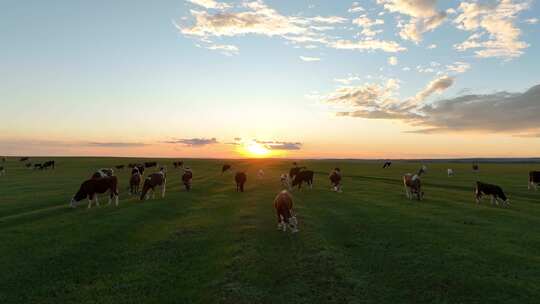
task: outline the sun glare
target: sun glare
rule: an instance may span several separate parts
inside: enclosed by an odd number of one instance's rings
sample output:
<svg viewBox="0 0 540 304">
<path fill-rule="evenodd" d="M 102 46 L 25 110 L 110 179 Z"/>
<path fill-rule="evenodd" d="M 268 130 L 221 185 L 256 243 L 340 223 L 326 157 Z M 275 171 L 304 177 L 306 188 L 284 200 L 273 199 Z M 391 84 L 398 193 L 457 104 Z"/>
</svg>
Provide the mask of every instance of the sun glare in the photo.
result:
<svg viewBox="0 0 540 304">
<path fill-rule="evenodd" d="M 265 147 L 264 145 L 254 142 L 247 144 L 245 148 L 249 155 L 257 157 L 268 156 L 266 155 L 270 154 L 270 150 Z"/>
</svg>

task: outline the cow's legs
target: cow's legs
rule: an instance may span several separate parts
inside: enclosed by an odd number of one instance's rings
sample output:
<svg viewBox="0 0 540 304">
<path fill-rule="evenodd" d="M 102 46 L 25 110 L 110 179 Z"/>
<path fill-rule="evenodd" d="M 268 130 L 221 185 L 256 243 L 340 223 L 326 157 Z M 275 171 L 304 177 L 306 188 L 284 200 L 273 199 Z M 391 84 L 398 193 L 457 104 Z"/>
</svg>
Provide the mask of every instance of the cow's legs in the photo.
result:
<svg viewBox="0 0 540 304">
<path fill-rule="evenodd" d="M 278 220 L 277 226 L 277 230 L 282 230 L 282 220 L 278 210 L 276 208 L 277 218 L 277 222 Z"/>
<path fill-rule="evenodd" d="M 93 201 L 93 196 L 88 196 L 88 209 L 92 207 L 91 206 Z"/>
<path fill-rule="evenodd" d="M 166 182 L 164 181 L 162 186 L 161 189 L 161 197 L 163 198 L 165 197 L 166 187 Z"/>
<path fill-rule="evenodd" d="M 494 194 L 493 196 L 492 194 L 491 199 L 492 206 L 493 205 L 496 203 L 498 206 L 498 202 Z"/>
<path fill-rule="evenodd" d="M 96 204 L 97 208 L 98 207 L 100 206 L 98 198 L 98 196 L 96 193 L 94 196 L 94 200 Z"/>
</svg>

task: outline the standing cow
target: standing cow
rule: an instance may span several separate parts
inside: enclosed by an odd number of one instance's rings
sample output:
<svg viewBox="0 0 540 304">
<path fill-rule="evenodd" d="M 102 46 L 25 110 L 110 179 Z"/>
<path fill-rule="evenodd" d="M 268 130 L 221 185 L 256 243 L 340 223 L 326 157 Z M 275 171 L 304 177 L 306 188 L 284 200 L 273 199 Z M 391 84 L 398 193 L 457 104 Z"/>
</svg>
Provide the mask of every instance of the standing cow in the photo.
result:
<svg viewBox="0 0 540 304">
<path fill-rule="evenodd" d="M 6 175 L 5 174 L 5 168 L 2 166 L 0 166 L 0 176 Z"/>
<path fill-rule="evenodd" d="M 454 172 L 453 169 L 450 168 L 448 169 L 447 170 L 448 177 L 450 177 L 454 176 Z"/>
<path fill-rule="evenodd" d="M 530 171 L 529 174 L 529 178 L 528 189 L 530 190 L 532 186 L 536 191 L 537 189 L 537 185 L 540 184 L 540 171 Z"/>
<path fill-rule="evenodd" d="M 227 164 L 224 164 L 222 167 L 221 173 L 223 176 L 223 173 L 230 169 L 231 169 L 231 165 Z"/>
<path fill-rule="evenodd" d="M 383 165 L 382 169 L 383 167 L 383 169 L 388 168 L 392 165 L 392 162 L 390 161 L 386 161 Z"/>
<path fill-rule="evenodd" d="M 148 191 L 152 190 L 152 199 L 155 198 L 155 187 L 161 187 L 161 197 L 164 198 L 166 190 L 166 176 L 165 169 L 161 168 L 159 172 L 150 174 L 144 181 L 143 188 L 141 193 L 140 200 L 149 199 Z"/>
<path fill-rule="evenodd" d="M 310 170 L 305 170 L 298 172 L 295 176 L 292 182 L 292 187 L 293 189 L 297 185 L 300 190 L 302 185 L 305 181 L 306 182 L 310 188 L 311 189 L 312 189 L 314 172 Z"/>
<path fill-rule="evenodd" d="M 238 172 L 235 174 L 236 190 L 238 192 L 244 192 L 244 186 L 247 180 L 247 176 L 245 172 Z"/>
<path fill-rule="evenodd" d="M 42 168 L 44 169 L 48 169 L 50 167 L 53 169 L 55 169 L 55 161 L 53 160 L 49 161 L 47 161 L 43 163 Z"/>
<path fill-rule="evenodd" d="M 93 201 L 98 207 L 99 205 L 97 194 L 101 194 L 110 191 L 109 200 L 109 205 L 114 197 L 116 206 L 118 206 L 119 202 L 118 195 L 118 181 L 116 176 L 105 176 L 107 177 L 94 178 L 84 181 L 81 185 L 79 190 L 73 197 L 70 204 L 71 207 L 75 207 L 75 204 L 85 198 L 89 200 L 88 208 L 92 208 L 91 207 Z"/>
<path fill-rule="evenodd" d="M 182 176 L 182 181 L 185 187 L 186 191 L 190 191 L 191 189 L 192 182 L 193 176 L 191 169 L 189 167 L 184 169 L 184 173 Z"/>
<path fill-rule="evenodd" d="M 341 183 L 342 177 L 341 172 L 339 168 L 335 168 L 330 174 L 329 177 L 333 191 L 338 192 L 342 192 L 342 187 Z"/>
<path fill-rule="evenodd" d="M 131 195 L 136 194 L 139 192 L 139 188 L 141 180 L 141 175 L 138 170 L 137 168 L 133 168 L 132 171 L 130 181 L 130 193 Z"/>
<path fill-rule="evenodd" d="M 289 175 L 286 173 L 284 173 L 280 175 L 280 180 L 282 187 L 286 189 L 291 190 L 291 183 Z"/>
<path fill-rule="evenodd" d="M 278 223 L 277 226 L 278 230 L 281 230 L 285 232 L 289 227 L 293 233 L 298 232 L 298 223 L 293 211 L 293 202 L 291 194 L 287 190 L 283 190 L 275 197 L 274 202 L 274 207 L 276 211 L 277 219 Z"/>
<path fill-rule="evenodd" d="M 476 183 L 475 194 L 476 203 L 479 203 L 483 195 L 490 195 L 492 204 L 496 204 L 499 205 L 499 200 L 502 200 L 503 204 L 509 206 L 510 202 L 501 187 L 496 185 L 488 184 L 477 181 Z"/>
<path fill-rule="evenodd" d="M 422 200 L 424 195 L 421 186 L 421 181 L 420 176 L 424 174 L 427 170 L 426 166 L 422 166 L 416 174 L 406 173 L 408 174 L 403 175 L 403 181 L 406 195 L 408 199 L 413 199 L 415 195 L 418 200 Z"/>
</svg>

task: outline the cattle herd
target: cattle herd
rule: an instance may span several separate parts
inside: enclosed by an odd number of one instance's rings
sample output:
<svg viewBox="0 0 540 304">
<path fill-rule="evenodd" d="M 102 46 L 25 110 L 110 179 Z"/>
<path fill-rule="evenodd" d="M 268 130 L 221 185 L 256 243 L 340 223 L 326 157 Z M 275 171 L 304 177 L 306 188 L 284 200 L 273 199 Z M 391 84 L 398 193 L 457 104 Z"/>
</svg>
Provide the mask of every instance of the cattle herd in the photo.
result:
<svg viewBox="0 0 540 304">
<path fill-rule="evenodd" d="M 155 192 L 158 188 L 162 198 L 166 197 L 167 171 L 165 166 L 161 166 L 156 162 L 146 162 L 142 163 L 131 163 L 127 165 L 117 165 L 113 168 L 102 168 L 95 171 L 87 180 L 83 181 L 79 189 L 71 199 L 70 206 L 75 207 L 78 202 L 87 199 L 89 209 L 93 204 L 99 207 L 98 194 L 108 193 L 109 205 L 114 201 L 115 205 L 119 205 L 118 177 L 114 173 L 114 169 L 122 170 L 127 167 L 131 169 L 131 175 L 129 181 L 129 194 L 138 196 L 141 201 L 155 198 Z M 304 182 L 311 190 L 314 179 L 314 172 L 294 162 L 289 172 L 280 175 L 280 180 L 283 190 L 278 193 L 274 200 L 274 207 L 276 212 L 279 230 L 286 231 L 288 227 L 293 232 L 298 232 L 298 223 L 293 208 L 293 200 L 291 192 L 294 188 L 301 189 Z M 422 200 L 424 196 L 421 179 L 427 172 L 427 166 L 422 165 L 416 173 L 406 173 L 402 177 L 406 198 L 411 199 Z M 478 204 L 483 196 L 490 196 L 492 204 L 501 204 L 508 206 L 510 201 L 500 186 L 477 181 L 474 188 L 475 199 Z M 185 167 L 183 161 L 174 161 L 173 165 L 175 169 L 182 169 L 181 181 L 186 191 L 190 191 L 192 187 L 193 173 L 189 167 Z M 56 162 L 52 160 L 41 163 L 32 163 L 29 157 L 21 157 L 18 161 L 23 162 L 26 168 L 37 170 L 55 169 Z M 337 192 L 342 192 L 342 176 L 341 169 L 336 167 L 329 174 L 331 190 Z M 244 192 L 247 179 L 247 175 L 245 171 L 240 170 L 235 172 L 234 177 L 237 192 Z M 528 188 L 537 190 L 540 181 L 540 171 L 529 171 Z M 6 157 L 1 157 L 0 176 L 6 175 Z M 221 170 L 221 176 L 233 168 L 231 164 L 223 164 Z M 153 172 L 144 176 L 145 169 L 154 168 L 159 168 L 158 172 Z M 473 163 L 472 170 L 475 174 L 479 172 L 479 163 Z M 447 171 L 448 177 L 452 177 L 456 173 L 450 167 Z M 261 168 L 257 174 L 258 179 L 264 178 L 264 172 Z M 387 160 L 382 168 L 389 168 L 393 163 Z M 142 189 L 139 188 L 142 182 Z"/>
</svg>

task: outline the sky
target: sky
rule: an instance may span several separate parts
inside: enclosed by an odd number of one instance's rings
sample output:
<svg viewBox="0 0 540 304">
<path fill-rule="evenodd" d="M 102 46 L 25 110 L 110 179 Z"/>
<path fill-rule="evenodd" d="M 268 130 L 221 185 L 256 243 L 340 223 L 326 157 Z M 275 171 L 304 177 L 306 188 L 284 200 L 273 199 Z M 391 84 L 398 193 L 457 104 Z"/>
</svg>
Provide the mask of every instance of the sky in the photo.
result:
<svg viewBox="0 0 540 304">
<path fill-rule="evenodd" d="M 333 158 L 448 158 L 471 157 L 540 157 L 540 47 L 540 3 L 532 0 L 467 0 L 461 1 L 413 0 L 319 1 L 309 0 L 263 0 L 227 1 L 208 0 L 118 1 L 34 1 L 2 0 L 0 6 L 0 155 L 51 155 L 231 158 L 248 157 Z"/>
</svg>

